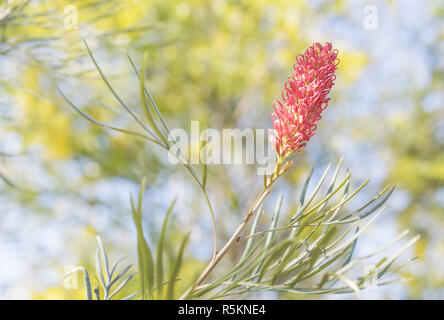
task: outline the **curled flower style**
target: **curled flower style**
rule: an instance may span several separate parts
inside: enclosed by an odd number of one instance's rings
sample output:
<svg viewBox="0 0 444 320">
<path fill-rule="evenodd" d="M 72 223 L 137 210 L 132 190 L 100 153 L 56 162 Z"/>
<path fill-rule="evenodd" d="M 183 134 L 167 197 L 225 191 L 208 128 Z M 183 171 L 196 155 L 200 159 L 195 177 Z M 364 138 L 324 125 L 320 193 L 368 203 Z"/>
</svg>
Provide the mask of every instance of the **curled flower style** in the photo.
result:
<svg viewBox="0 0 444 320">
<path fill-rule="evenodd" d="M 324 46 L 318 43 L 313 44 L 302 54 L 298 55 L 294 67 L 293 73 L 288 79 L 282 92 L 283 104 L 279 101 L 275 101 L 273 105 L 275 112 L 272 113 L 273 129 L 271 132 L 272 144 L 281 160 L 301 150 L 314 134 L 317 127 L 317 123 L 321 118 L 321 113 L 327 106 L 330 98 L 327 98 L 336 78 L 335 73 L 339 60 L 337 57 L 338 51 L 332 48 L 332 44 L 327 42 Z"/>
</svg>

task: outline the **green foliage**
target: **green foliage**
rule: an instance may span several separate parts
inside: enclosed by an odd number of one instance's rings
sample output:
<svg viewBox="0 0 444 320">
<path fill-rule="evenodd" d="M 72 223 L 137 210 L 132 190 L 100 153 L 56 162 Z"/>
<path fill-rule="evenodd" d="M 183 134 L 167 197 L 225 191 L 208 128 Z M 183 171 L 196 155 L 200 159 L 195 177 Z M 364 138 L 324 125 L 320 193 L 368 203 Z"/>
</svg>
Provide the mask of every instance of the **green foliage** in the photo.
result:
<svg viewBox="0 0 444 320">
<path fill-rule="evenodd" d="M 169 217 L 175 204 L 176 200 L 173 200 L 168 209 L 165 215 L 164 222 L 163 220 L 162 228 L 160 233 L 156 250 L 156 276 L 158 293 L 158 297 L 163 297 L 163 293 L 164 271 L 164 266 L 163 262 L 164 248 L 165 236 L 167 228 Z M 169 279 L 175 279 L 175 275 L 174 278 Z"/>
<path fill-rule="evenodd" d="M 152 299 L 153 295 L 154 279 L 154 264 L 151 250 L 145 239 L 143 231 L 142 218 L 142 202 L 143 194 L 145 187 L 145 180 L 143 178 L 139 194 L 137 209 L 136 208 L 133 201 L 131 196 L 131 204 L 133 219 L 136 226 L 137 234 L 137 251 L 138 261 L 142 299 Z"/>
<path fill-rule="evenodd" d="M 182 241 L 179 252 L 175 260 L 172 268 L 171 269 L 168 283 L 167 298 L 171 300 L 175 298 L 174 292 L 176 283 L 176 280 L 182 265 L 183 255 L 184 249 L 188 241 L 190 233 L 187 233 L 183 240 Z"/>
<path fill-rule="evenodd" d="M 120 293 L 122 290 L 134 277 L 134 273 L 127 274 L 130 269 L 131 269 L 132 265 L 126 265 L 118 271 L 119 264 L 125 259 L 123 258 L 117 260 L 114 264 L 110 265 L 107 253 L 102 243 L 101 238 L 97 236 L 98 247 L 96 255 L 95 266 L 96 267 L 95 274 L 96 283 L 93 290 L 92 290 L 89 272 L 83 267 L 77 267 L 64 275 L 67 277 L 79 271 L 82 271 L 84 275 L 84 283 L 86 294 L 86 299 L 93 300 L 93 292 L 96 300 L 110 300 Z M 136 292 L 122 299 L 126 300 L 131 299 L 137 295 L 137 292 Z"/>
<path fill-rule="evenodd" d="M 170 269 L 168 280 L 164 283 L 164 265 L 163 261 L 165 236 L 167 229 L 168 220 L 175 203 L 175 199 L 171 204 L 166 212 L 163 224 L 157 245 L 156 251 L 155 262 L 150 248 L 145 239 L 143 230 L 142 217 L 142 208 L 143 192 L 145 188 L 145 179 L 142 179 L 137 207 L 137 209 L 131 197 L 131 203 L 133 218 L 137 232 L 137 247 L 141 294 L 142 299 L 153 299 L 155 284 L 157 285 L 157 299 L 163 299 L 164 286 L 167 282 L 167 299 L 174 299 L 174 290 L 181 267 L 183 258 L 183 253 L 189 237 L 189 233 L 185 236 L 183 240 L 176 258 Z"/>
<path fill-rule="evenodd" d="M 413 238 L 405 244 L 393 255 L 381 258 L 376 265 L 376 270 L 352 280 L 347 274 L 359 263 L 363 263 L 402 239 L 407 235 L 407 230 L 400 234 L 394 241 L 367 255 L 353 259 L 353 253 L 359 237 L 375 220 L 382 213 L 382 207 L 393 191 L 393 187 L 388 187 L 359 209 L 349 213 L 344 208 L 346 204 L 363 186 L 350 193 L 350 173 L 336 186 L 339 169 L 339 164 L 326 194 L 314 202 L 329 169 L 327 168 L 311 195 L 307 197 L 306 192 L 311 178 L 311 174 L 307 179 L 301 192 L 298 209 L 282 227 L 277 227 L 283 197 L 279 198 L 268 229 L 261 231 L 257 230 L 259 221 L 263 215 L 263 209 L 260 209 L 251 227 L 250 232 L 237 241 L 246 242 L 244 250 L 238 263 L 229 271 L 206 284 L 196 288 L 191 298 L 217 299 L 234 295 L 238 296 L 263 291 L 272 291 L 290 293 L 314 294 L 355 292 L 359 295 L 362 288 L 378 279 L 378 285 L 390 284 L 393 280 L 381 281 L 384 275 L 393 274 L 397 269 L 393 265 L 400 255 L 417 241 L 419 236 Z M 334 195 L 339 195 L 338 201 L 333 204 L 328 204 Z M 344 286 L 336 285 L 339 279 Z M 371 219 L 364 219 L 372 215 Z"/>
<path fill-rule="evenodd" d="M 401 266 L 395 264 L 399 257 L 418 240 L 419 236 L 414 237 L 405 243 L 390 256 L 380 258 L 372 270 L 354 279 L 347 274 L 355 272 L 354 268 L 379 254 L 404 239 L 408 233 L 407 229 L 390 242 L 370 253 L 359 257 L 353 257 L 359 236 L 367 230 L 383 211 L 383 206 L 393 191 L 393 187 L 389 186 L 364 205 L 353 212 L 347 212 L 345 206 L 363 187 L 365 183 L 350 193 L 350 173 L 338 184 L 339 163 L 325 194 L 318 196 L 330 167 L 327 168 L 311 194 L 306 194 L 311 178 L 311 173 L 307 178 L 301 191 L 298 210 L 291 215 L 283 226 L 279 227 L 279 219 L 283 198 L 279 197 L 269 226 L 266 230 L 258 231 L 259 220 L 265 215 L 262 207 L 258 210 L 249 232 L 237 240 L 238 245 L 245 243 L 241 257 L 235 265 L 228 268 L 229 271 L 219 275 L 207 283 L 196 287 L 188 298 L 195 299 L 217 299 L 232 296 L 245 296 L 253 293 L 267 291 L 295 294 L 355 293 L 360 297 L 360 291 L 370 284 L 385 285 L 399 280 L 389 276 L 395 274 Z M 156 299 L 154 292 L 157 288 L 157 298 L 176 299 L 175 286 L 181 269 L 184 250 L 189 238 L 190 233 L 185 234 L 177 255 L 170 267 L 167 281 L 164 281 L 164 269 L 163 256 L 169 217 L 176 201 L 172 202 L 166 213 L 159 237 L 154 261 L 152 252 L 144 237 L 142 221 L 142 203 L 145 178 L 141 184 L 137 205 L 131 200 L 132 213 L 137 232 L 138 269 L 141 299 Z M 113 275 L 119 261 L 109 270 L 107 255 L 99 238 L 99 246 L 96 262 L 96 273 L 104 291 L 104 299 L 110 299 L 132 279 L 132 274 L 125 279 L 114 292 L 110 293 L 111 286 L 121 279 L 131 266 L 128 266 L 113 279 Z M 91 299 L 90 282 L 88 272 L 82 268 L 77 268 L 72 271 L 82 270 L 85 274 L 86 298 Z M 329 204 L 336 194 L 339 200 Z M 99 289 L 95 288 L 96 297 L 100 298 Z M 164 297 L 164 285 L 168 286 Z"/>
<path fill-rule="evenodd" d="M 155 143 L 176 157 L 192 176 L 201 190 L 204 196 L 209 209 L 210 214 L 213 227 L 213 235 L 214 241 L 213 256 L 217 248 L 217 233 L 214 212 L 206 191 L 207 169 L 206 165 L 203 166 L 202 175 L 202 180 L 199 176 L 188 158 L 188 155 L 185 155 L 178 144 L 173 141 L 168 141 L 167 137 L 169 132 L 168 126 L 166 122 L 149 91 L 145 86 L 144 81 L 144 77 L 146 66 L 147 55 L 144 55 L 141 74 L 137 70 L 137 68 L 129 54 L 127 56 L 133 68 L 139 79 L 140 97 L 142 108 L 151 129 L 147 128 L 144 124 L 116 92 L 104 74 L 94 57 L 86 41 L 83 41 L 90 57 L 98 71 L 101 77 L 112 94 L 120 104 L 148 135 L 141 134 L 133 131 L 119 128 L 101 123 L 85 113 L 72 103 L 60 89 L 58 90 L 62 96 L 68 103 L 72 107 L 85 118 L 96 125 L 136 137 L 142 138 Z M 158 121 L 153 118 L 153 111 L 158 116 Z M 146 100 L 147 95 L 150 103 L 149 105 Z"/>
</svg>

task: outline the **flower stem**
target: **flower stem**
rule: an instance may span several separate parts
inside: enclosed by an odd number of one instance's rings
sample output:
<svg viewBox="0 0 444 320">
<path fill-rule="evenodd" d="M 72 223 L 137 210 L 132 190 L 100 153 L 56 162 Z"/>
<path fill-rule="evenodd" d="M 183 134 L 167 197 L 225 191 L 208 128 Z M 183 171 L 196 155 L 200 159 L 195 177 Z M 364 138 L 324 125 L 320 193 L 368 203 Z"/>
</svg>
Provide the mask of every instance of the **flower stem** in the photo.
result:
<svg viewBox="0 0 444 320">
<path fill-rule="evenodd" d="M 200 275 L 197 279 L 192 285 L 179 299 L 184 300 L 190 296 L 197 286 L 199 286 L 208 276 L 219 262 L 225 255 L 239 240 L 241 234 L 247 225 L 250 219 L 253 215 L 256 210 L 264 200 L 269 193 L 272 186 L 279 176 L 291 166 L 291 162 L 287 163 L 288 165 L 284 166 L 282 171 L 281 168 L 282 163 L 283 162 L 279 161 L 279 165 L 277 165 L 273 174 L 269 177 L 269 181 L 256 198 L 242 222 L 238 227 L 231 237 L 220 251 L 215 254 L 207 266 Z"/>
</svg>

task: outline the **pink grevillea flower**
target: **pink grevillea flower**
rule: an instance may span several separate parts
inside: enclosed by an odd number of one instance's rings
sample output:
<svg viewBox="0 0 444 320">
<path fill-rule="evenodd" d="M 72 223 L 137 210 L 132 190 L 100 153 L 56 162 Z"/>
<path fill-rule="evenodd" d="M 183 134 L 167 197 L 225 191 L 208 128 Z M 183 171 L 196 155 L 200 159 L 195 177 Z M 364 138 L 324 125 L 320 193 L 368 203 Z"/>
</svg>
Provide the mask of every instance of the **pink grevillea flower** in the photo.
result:
<svg viewBox="0 0 444 320">
<path fill-rule="evenodd" d="M 302 149 L 314 134 L 317 127 L 317 123 L 321 118 L 321 113 L 326 108 L 330 98 L 327 98 L 336 78 L 335 73 L 339 61 L 337 57 L 338 53 L 337 50 L 332 48 L 332 44 L 327 42 L 324 46 L 318 43 L 313 44 L 302 54 L 298 55 L 294 67 L 293 73 L 288 79 L 282 92 L 283 104 L 279 101 L 275 101 L 273 105 L 275 112 L 271 114 L 274 130 L 270 130 L 273 148 L 275 148 L 279 157 L 284 158 Z"/>
</svg>

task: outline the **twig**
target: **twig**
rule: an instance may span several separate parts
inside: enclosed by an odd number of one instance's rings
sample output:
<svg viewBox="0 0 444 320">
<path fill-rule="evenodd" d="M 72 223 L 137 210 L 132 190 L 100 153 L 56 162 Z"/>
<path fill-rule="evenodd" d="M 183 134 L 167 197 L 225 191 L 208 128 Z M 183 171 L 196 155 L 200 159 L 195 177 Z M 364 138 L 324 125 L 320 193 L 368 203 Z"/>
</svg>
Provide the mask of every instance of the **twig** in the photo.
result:
<svg viewBox="0 0 444 320">
<path fill-rule="evenodd" d="M 254 213 L 268 195 L 270 191 L 273 184 L 281 174 L 288 170 L 292 164 L 292 162 L 287 162 L 283 167 L 282 164 L 284 161 L 278 161 L 274 173 L 266 179 L 265 185 L 263 189 L 250 208 L 247 214 L 232 236 L 220 251 L 215 255 L 213 257 L 210 262 L 201 274 L 193 284 L 178 300 L 183 300 L 188 298 L 197 286 L 199 286 L 208 276 L 219 262 L 232 247 L 237 243 L 240 236 L 243 231 L 247 225 L 250 219 Z"/>
</svg>

